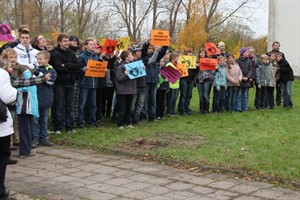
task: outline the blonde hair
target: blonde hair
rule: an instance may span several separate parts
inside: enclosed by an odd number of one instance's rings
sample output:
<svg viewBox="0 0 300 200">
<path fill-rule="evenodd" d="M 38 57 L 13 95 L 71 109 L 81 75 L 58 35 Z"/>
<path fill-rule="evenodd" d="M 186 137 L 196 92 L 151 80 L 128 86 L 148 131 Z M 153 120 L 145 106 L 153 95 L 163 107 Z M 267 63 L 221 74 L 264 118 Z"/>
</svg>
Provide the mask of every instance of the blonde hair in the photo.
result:
<svg viewBox="0 0 300 200">
<path fill-rule="evenodd" d="M 50 59 L 50 54 L 47 50 L 43 50 L 39 52 L 38 51 L 37 56 L 44 56 L 45 59 L 49 61 Z"/>
<path fill-rule="evenodd" d="M 5 59 L 7 59 L 9 55 L 13 55 L 17 56 L 18 54 L 16 50 L 12 48 L 8 48 L 4 50 L 2 54 L 2 58 Z"/>
<path fill-rule="evenodd" d="M 269 58 L 266 54 L 262 54 L 261 57 L 261 59 L 269 59 Z"/>
</svg>

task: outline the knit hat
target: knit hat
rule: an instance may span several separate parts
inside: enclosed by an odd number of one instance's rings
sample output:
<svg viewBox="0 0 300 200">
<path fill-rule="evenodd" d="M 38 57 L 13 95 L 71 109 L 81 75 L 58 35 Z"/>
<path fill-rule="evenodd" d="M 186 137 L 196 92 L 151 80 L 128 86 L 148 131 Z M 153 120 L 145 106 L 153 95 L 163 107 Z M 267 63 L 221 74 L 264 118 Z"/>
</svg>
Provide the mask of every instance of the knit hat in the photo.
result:
<svg viewBox="0 0 300 200">
<path fill-rule="evenodd" d="M 218 43 L 218 48 L 222 47 L 220 46 L 225 46 L 225 43 L 222 41 Z"/>
<path fill-rule="evenodd" d="M 248 48 L 244 47 L 240 49 L 240 55 L 243 55 L 247 50 L 248 52 Z"/>
</svg>

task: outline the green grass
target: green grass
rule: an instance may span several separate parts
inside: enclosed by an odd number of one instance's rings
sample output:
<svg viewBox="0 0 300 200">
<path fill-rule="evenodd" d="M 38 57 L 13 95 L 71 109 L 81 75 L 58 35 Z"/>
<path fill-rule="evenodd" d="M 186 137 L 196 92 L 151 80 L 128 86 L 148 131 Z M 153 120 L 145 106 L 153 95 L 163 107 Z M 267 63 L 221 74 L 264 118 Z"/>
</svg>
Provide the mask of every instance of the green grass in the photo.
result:
<svg viewBox="0 0 300 200">
<path fill-rule="evenodd" d="M 281 107 L 276 107 L 272 110 L 251 110 L 247 112 L 239 113 L 226 113 L 222 114 L 210 113 L 206 115 L 200 115 L 198 111 L 198 94 L 195 87 L 190 108 L 194 111 L 192 116 L 180 116 L 173 118 L 166 117 L 159 123 L 148 123 L 144 125 L 140 125 L 133 129 L 118 130 L 115 124 L 108 123 L 104 126 L 100 128 L 92 128 L 84 130 L 80 130 L 75 134 L 64 134 L 57 136 L 51 138 L 57 142 L 79 147 L 88 148 L 103 151 L 109 149 L 146 155 L 149 155 L 157 160 L 176 160 L 183 164 L 205 166 L 205 165 L 229 169 L 242 170 L 247 174 L 252 173 L 263 177 L 277 177 L 270 181 L 279 180 L 293 181 L 300 183 L 300 151 L 299 116 L 300 110 L 298 104 L 300 97 L 300 81 L 296 79 L 293 83 L 292 93 L 294 104 L 294 108 L 288 109 Z M 148 141 L 147 145 L 153 145 L 154 148 L 142 148 L 146 145 L 135 146 L 137 140 L 143 138 Z M 251 88 L 249 104 L 253 109 L 254 95 L 255 89 Z"/>
</svg>

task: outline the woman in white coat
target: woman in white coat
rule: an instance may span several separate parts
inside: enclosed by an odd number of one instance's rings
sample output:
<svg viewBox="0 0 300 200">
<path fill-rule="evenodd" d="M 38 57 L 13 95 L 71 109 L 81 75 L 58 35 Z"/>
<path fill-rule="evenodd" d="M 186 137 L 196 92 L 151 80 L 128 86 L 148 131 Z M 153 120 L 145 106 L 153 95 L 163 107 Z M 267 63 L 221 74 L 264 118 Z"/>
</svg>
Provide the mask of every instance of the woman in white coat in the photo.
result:
<svg viewBox="0 0 300 200">
<path fill-rule="evenodd" d="M 9 189 L 5 188 L 4 181 L 5 183 L 5 177 L 7 162 L 9 160 L 10 154 L 10 141 L 11 135 L 13 132 L 13 122 L 10 113 L 7 108 L 7 113 L 8 117 L 6 121 L 7 122 L 4 122 L 0 123 L 0 199 L 8 199 L 9 193 Z M 17 95 L 17 91 L 16 89 L 12 87 L 9 75 L 6 71 L 0 68 L 0 99 L 6 104 L 10 103 L 16 100 Z"/>
</svg>

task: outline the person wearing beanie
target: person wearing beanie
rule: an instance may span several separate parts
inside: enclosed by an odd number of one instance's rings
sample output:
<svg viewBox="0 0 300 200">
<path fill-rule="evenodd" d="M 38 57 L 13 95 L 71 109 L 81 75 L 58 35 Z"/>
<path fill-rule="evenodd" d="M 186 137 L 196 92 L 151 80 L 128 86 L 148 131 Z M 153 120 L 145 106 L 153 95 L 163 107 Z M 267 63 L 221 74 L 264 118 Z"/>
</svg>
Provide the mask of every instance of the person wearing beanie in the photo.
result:
<svg viewBox="0 0 300 200">
<path fill-rule="evenodd" d="M 218 47 L 220 51 L 220 56 L 224 56 L 224 57 L 228 58 L 229 54 L 226 52 L 225 47 L 225 43 L 222 41 L 218 43 Z"/>
<path fill-rule="evenodd" d="M 240 85 L 240 88 L 241 92 L 239 92 L 237 98 L 236 103 L 237 101 L 237 110 L 242 111 L 246 111 L 249 109 L 248 107 L 249 91 L 249 87 L 250 89 L 252 78 L 251 80 L 252 74 L 252 66 L 248 56 L 249 53 L 248 48 L 244 47 L 240 49 L 240 56 L 236 61 L 236 62 L 240 67 L 243 75 L 242 76 L 242 81 Z"/>
</svg>

